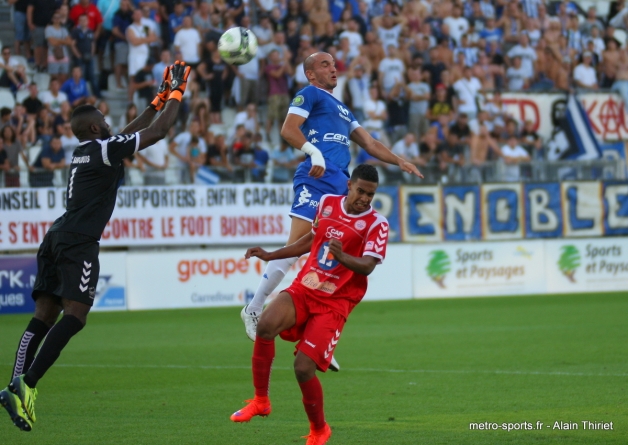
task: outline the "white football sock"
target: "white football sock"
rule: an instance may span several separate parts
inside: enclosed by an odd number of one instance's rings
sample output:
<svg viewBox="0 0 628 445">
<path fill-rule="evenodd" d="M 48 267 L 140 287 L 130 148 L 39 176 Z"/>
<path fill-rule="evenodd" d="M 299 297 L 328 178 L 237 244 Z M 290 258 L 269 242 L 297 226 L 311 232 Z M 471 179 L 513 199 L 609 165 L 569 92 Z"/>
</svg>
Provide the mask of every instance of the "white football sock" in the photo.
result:
<svg viewBox="0 0 628 445">
<path fill-rule="evenodd" d="M 250 314 L 255 311 L 258 315 L 262 310 L 265 302 L 267 298 L 281 282 L 289 270 L 292 265 L 296 263 L 298 257 L 270 261 L 267 265 L 260 283 L 251 302 L 247 305 L 246 312 Z"/>
</svg>

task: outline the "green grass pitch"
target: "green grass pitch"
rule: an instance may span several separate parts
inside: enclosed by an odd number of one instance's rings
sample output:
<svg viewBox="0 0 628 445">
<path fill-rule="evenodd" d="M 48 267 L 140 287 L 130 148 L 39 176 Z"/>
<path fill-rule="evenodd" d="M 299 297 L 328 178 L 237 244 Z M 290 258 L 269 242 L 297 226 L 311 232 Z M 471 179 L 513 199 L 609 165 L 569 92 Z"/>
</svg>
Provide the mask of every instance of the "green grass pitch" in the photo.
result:
<svg viewBox="0 0 628 445">
<path fill-rule="evenodd" d="M 336 351 L 342 372 L 322 375 L 327 419 L 334 432 L 330 444 L 628 444 L 628 293 L 593 294 L 374 302 L 361 303 L 351 316 Z M 13 426 L 3 409 L 0 413 L 0 444 L 209 444 L 213 445 L 250 444 L 303 444 L 309 426 L 302 407 L 300 391 L 291 370 L 293 345 L 277 340 L 277 352 L 271 384 L 272 415 L 267 418 L 255 418 L 249 424 L 233 424 L 228 417 L 253 395 L 250 368 L 251 343 L 245 336 L 238 308 L 90 314 L 87 327 L 74 339 L 38 386 L 37 420 L 31 433 L 22 432 Z M 0 316 L 0 372 L 8 381 L 15 348 L 30 316 Z M 540 430 L 488 431 L 469 430 L 471 422 L 517 423 L 528 422 L 536 429 L 537 421 L 544 422 Z M 613 422 L 613 430 L 582 430 L 582 421 Z M 555 422 L 576 422 L 578 430 L 552 429 Z"/>
</svg>

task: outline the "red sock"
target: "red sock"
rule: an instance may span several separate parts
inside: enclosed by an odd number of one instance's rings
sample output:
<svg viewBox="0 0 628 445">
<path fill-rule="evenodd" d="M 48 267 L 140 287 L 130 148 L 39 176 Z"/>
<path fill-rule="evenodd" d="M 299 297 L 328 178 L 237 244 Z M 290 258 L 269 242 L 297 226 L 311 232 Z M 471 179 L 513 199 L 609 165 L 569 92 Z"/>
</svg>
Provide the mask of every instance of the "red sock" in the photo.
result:
<svg viewBox="0 0 628 445">
<path fill-rule="evenodd" d="M 309 420 L 310 421 L 311 429 L 318 430 L 325 428 L 325 418 L 323 408 L 323 394 L 322 387 L 318 378 L 315 375 L 313 378 L 303 383 L 299 383 L 303 396 L 302 401 Z"/>
<path fill-rule="evenodd" d="M 270 374 L 272 365 L 275 355 L 275 340 L 266 340 L 257 336 L 255 341 L 252 359 L 253 382 L 255 389 L 255 397 L 268 397 L 269 393 Z"/>
</svg>

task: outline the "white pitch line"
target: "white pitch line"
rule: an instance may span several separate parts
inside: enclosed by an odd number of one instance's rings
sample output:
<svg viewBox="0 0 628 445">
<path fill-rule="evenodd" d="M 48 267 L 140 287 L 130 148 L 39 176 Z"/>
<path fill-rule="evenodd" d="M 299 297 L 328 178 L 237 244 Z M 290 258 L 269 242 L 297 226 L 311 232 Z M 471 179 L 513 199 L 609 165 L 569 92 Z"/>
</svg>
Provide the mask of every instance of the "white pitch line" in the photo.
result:
<svg viewBox="0 0 628 445">
<path fill-rule="evenodd" d="M 399 369 L 355 368 L 342 368 L 342 371 L 349 372 L 397 373 L 426 374 L 472 374 L 535 375 L 558 376 L 591 377 L 628 377 L 628 373 L 596 373 L 574 372 L 550 371 L 520 371 L 498 370 L 445 370 L 411 369 L 407 370 Z M 55 364 L 54 367 L 99 368 L 108 368 L 131 369 L 136 368 L 159 369 L 196 369 L 219 370 L 231 369 L 240 370 L 250 370 L 251 366 L 228 366 L 206 365 L 139 365 L 131 364 L 127 365 L 119 364 Z M 288 367 L 280 367 L 274 366 L 273 370 L 291 371 L 294 368 Z"/>
</svg>

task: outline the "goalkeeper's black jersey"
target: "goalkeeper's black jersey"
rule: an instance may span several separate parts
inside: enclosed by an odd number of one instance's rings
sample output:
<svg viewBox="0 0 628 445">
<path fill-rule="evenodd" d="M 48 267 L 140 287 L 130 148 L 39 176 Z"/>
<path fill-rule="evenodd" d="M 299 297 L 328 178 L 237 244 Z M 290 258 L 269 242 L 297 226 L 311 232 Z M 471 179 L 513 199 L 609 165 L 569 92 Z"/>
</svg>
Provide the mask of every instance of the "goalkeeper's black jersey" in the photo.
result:
<svg viewBox="0 0 628 445">
<path fill-rule="evenodd" d="M 140 141 L 139 132 L 128 135 L 120 134 L 105 140 L 96 139 L 81 142 L 73 153 L 69 172 L 67 190 L 67 205 L 66 212 L 54 222 L 49 231 L 58 231 L 78 233 L 90 236 L 96 239 L 100 239 L 102 233 L 112 214 L 116 201 L 117 191 L 124 176 L 123 159 L 138 151 Z"/>
</svg>

